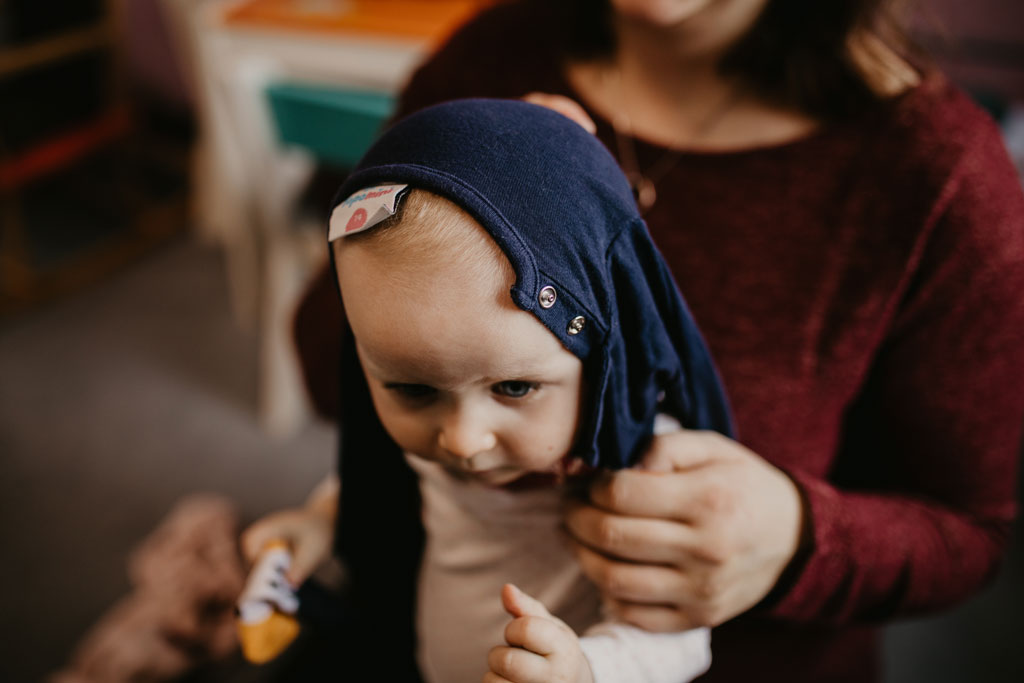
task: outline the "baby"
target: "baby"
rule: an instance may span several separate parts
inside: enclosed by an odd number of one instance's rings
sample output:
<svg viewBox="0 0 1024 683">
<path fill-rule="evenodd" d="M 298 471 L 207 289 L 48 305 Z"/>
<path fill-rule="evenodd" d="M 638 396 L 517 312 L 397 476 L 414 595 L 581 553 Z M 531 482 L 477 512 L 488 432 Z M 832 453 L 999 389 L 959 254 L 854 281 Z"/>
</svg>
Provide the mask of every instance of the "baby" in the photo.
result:
<svg viewBox="0 0 1024 683">
<path fill-rule="evenodd" d="M 732 432 L 727 406 L 707 351 L 634 206 L 629 187 L 600 143 L 562 115 L 522 102 L 469 100 L 433 107 L 398 124 L 377 143 L 340 191 L 331 222 L 332 253 L 351 333 L 345 351 L 341 516 L 337 547 L 350 568 L 352 608 L 359 615 L 358 652 L 391 651 L 382 680 L 406 680 L 415 674 L 435 683 L 484 682 L 689 681 L 711 663 L 708 630 L 658 635 L 602 618 L 600 597 L 559 537 L 561 504 L 595 469 L 634 465 L 653 429 L 687 427 Z M 251 550 L 274 538 L 286 540 L 295 551 L 299 579 L 328 551 L 338 497 L 336 488 L 321 492 L 302 510 L 276 514 L 253 527 L 244 541 Z M 403 666 L 406 645 L 417 661 Z"/>
</svg>

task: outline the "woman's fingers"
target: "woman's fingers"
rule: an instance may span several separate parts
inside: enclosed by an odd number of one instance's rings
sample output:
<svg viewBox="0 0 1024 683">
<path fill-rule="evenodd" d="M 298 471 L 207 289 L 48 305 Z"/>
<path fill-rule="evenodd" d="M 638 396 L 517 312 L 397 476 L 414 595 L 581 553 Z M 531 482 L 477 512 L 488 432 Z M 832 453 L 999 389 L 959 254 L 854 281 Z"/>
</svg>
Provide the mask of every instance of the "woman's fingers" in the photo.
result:
<svg viewBox="0 0 1024 683">
<path fill-rule="evenodd" d="M 681 431 L 655 437 L 643 462 L 650 470 L 625 470 L 600 479 L 590 486 L 590 504 L 573 504 L 567 511 L 567 525 L 584 572 L 600 587 L 604 595 L 623 603 L 633 623 L 651 628 L 686 625 L 715 625 L 752 607 L 770 591 L 796 552 L 805 532 L 801 493 L 792 479 L 741 444 L 714 433 Z M 670 613 L 653 607 L 676 609 L 683 617 L 682 622 Z"/>
<path fill-rule="evenodd" d="M 596 125 L 580 104 L 570 98 L 560 95 L 536 92 L 532 92 L 522 97 L 524 101 L 546 107 L 555 111 L 572 120 L 592 134 L 596 133 Z"/>
<path fill-rule="evenodd" d="M 568 505 L 565 518 L 567 530 L 577 541 L 612 556 L 636 562 L 663 564 L 676 564 L 682 561 L 695 543 L 695 532 L 693 528 L 677 521 L 647 517 L 629 517 L 611 513 L 605 510 L 580 502 L 573 502 Z"/>
<path fill-rule="evenodd" d="M 740 445 L 713 432 L 682 430 L 655 437 L 638 468 L 619 471 L 596 479 L 590 489 L 590 499 L 593 504 L 620 515 L 694 522 L 709 512 L 708 491 L 716 492 L 719 484 L 714 478 L 715 468 L 735 459 Z"/>
<path fill-rule="evenodd" d="M 729 445 L 736 443 L 715 432 L 700 430 L 687 430 L 683 429 L 660 435 L 653 438 L 638 467 L 642 470 L 666 472 L 689 470 L 728 456 L 729 452 Z"/>
<path fill-rule="evenodd" d="M 597 585 L 618 619 L 652 631 L 678 631 L 700 626 L 715 626 L 734 614 L 731 610 L 729 583 L 721 572 L 712 567 L 690 567 L 690 571 L 673 567 L 627 563 L 615 561 L 582 546 L 576 546 L 576 553 L 584 573 Z"/>
<path fill-rule="evenodd" d="M 691 521 L 692 498 L 698 491 L 698 483 L 693 481 L 694 474 L 688 473 L 649 472 L 635 469 L 621 471 L 597 477 L 590 488 L 590 500 L 594 505 L 619 515 L 682 521 Z"/>
<path fill-rule="evenodd" d="M 622 601 L 661 605 L 679 604 L 687 596 L 689 580 L 685 574 L 677 568 L 663 565 L 639 564 L 614 560 L 580 544 L 573 543 L 575 553 L 583 571 L 598 587 L 604 596 Z"/>
</svg>

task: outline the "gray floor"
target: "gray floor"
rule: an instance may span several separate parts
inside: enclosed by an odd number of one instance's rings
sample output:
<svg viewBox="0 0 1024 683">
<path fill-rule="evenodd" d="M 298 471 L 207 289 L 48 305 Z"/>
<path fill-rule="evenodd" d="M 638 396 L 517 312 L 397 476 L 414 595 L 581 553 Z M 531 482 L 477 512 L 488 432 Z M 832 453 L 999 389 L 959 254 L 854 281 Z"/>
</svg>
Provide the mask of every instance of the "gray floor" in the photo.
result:
<svg viewBox="0 0 1024 683">
<path fill-rule="evenodd" d="M 248 518 L 300 499 L 332 462 L 334 436 L 327 426 L 312 426 L 286 442 L 266 438 L 255 422 L 256 339 L 236 327 L 229 314 L 223 268 L 218 254 L 181 239 L 107 282 L 44 310 L 0 324 L 0 536 L 4 561 L 0 565 L 0 682 L 34 681 L 61 664 L 76 637 L 126 589 L 125 556 L 184 493 L 215 490 L 233 498 Z M 1024 681 L 1024 552 L 1018 540 L 998 582 L 978 598 L 943 618 L 892 627 L 888 638 L 889 682 Z"/>
<path fill-rule="evenodd" d="M 256 339 L 232 322 L 220 256 L 181 239 L 105 283 L 43 310 L 0 325 L 0 536 L 4 561 L 0 565 L 0 682 L 34 681 L 60 665 L 79 634 L 126 590 L 125 559 L 131 548 L 187 493 L 212 490 L 233 497 L 247 518 L 300 500 L 333 463 L 334 433 L 325 426 L 312 426 L 290 440 L 276 441 L 262 434 L 256 422 Z"/>
</svg>

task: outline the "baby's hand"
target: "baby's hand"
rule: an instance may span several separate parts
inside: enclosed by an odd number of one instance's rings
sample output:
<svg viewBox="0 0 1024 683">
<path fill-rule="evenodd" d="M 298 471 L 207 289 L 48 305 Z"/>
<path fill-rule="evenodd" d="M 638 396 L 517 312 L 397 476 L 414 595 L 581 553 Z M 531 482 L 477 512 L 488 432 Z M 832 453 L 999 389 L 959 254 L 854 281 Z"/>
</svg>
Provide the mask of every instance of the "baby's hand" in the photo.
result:
<svg viewBox="0 0 1024 683">
<path fill-rule="evenodd" d="M 578 638 L 569 626 L 549 613 L 541 603 L 509 583 L 502 589 L 502 600 L 505 608 L 513 618 L 504 631 L 508 646 L 499 646 L 492 649 L 488 657 L 490 671 L 483 677 L 483 683 L 593 683 L 590 666 L 580 647 Z"/>
<path fill-rule="evenodd" d="M 287 509 L 270 514 L 254 523 L 244 531 L 241 537 L 242 552 L 251 564 L 271 541 L 283 541 L 291 551 L 292 557 L 291 565 L 285 576 L 294 588 L 303 583 L 330 554 L 333 531 L 332 519 L 308 506 L 303 508 Z"/>
</svg>

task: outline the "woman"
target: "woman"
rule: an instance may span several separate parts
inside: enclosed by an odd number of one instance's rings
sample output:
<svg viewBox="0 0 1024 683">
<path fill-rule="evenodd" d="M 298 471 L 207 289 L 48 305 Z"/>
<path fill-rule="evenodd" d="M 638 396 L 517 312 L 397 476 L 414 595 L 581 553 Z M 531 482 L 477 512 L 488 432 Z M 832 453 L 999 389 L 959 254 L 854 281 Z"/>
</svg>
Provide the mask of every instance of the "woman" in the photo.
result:
<svg viewBox="0 0 1024 683">
<path fill-rule="evenodd" d="M 467 96 L 519 97 L 536 91 L 577 101 L 632 180 L 644 216 L 710 346 L 734 406 L 739 441 L 693 432 L 657 438 L 651 444 L 651 460 L 672 462 L 673 473 L 623 473 L 593 486 L 590 502 L 571 509 L 566 520 L 584 568 L 629 621 L 659 631 L 714 624 L 714 663 L 705 680 L 873 680 L 878 674 L 877 625 L 891 618 L 944 608 L 974 593 L 996 570 L 1014 511 L 1013 486 L 1024 408 L 1024 200 L 993 123 L 939 74 L 910 64 L 886 21 L 888 4 L 879 0 L 612 0 L 572 3 L 504 2 L 463 27 L 413 78 L 403 95 L 399 116 L 441 100 Z M 324 326 L 336 297 L 326 280 L 300 310 L 297 331 L 310 383 L 329 412 L 337 341 Z"/>
</svg>

